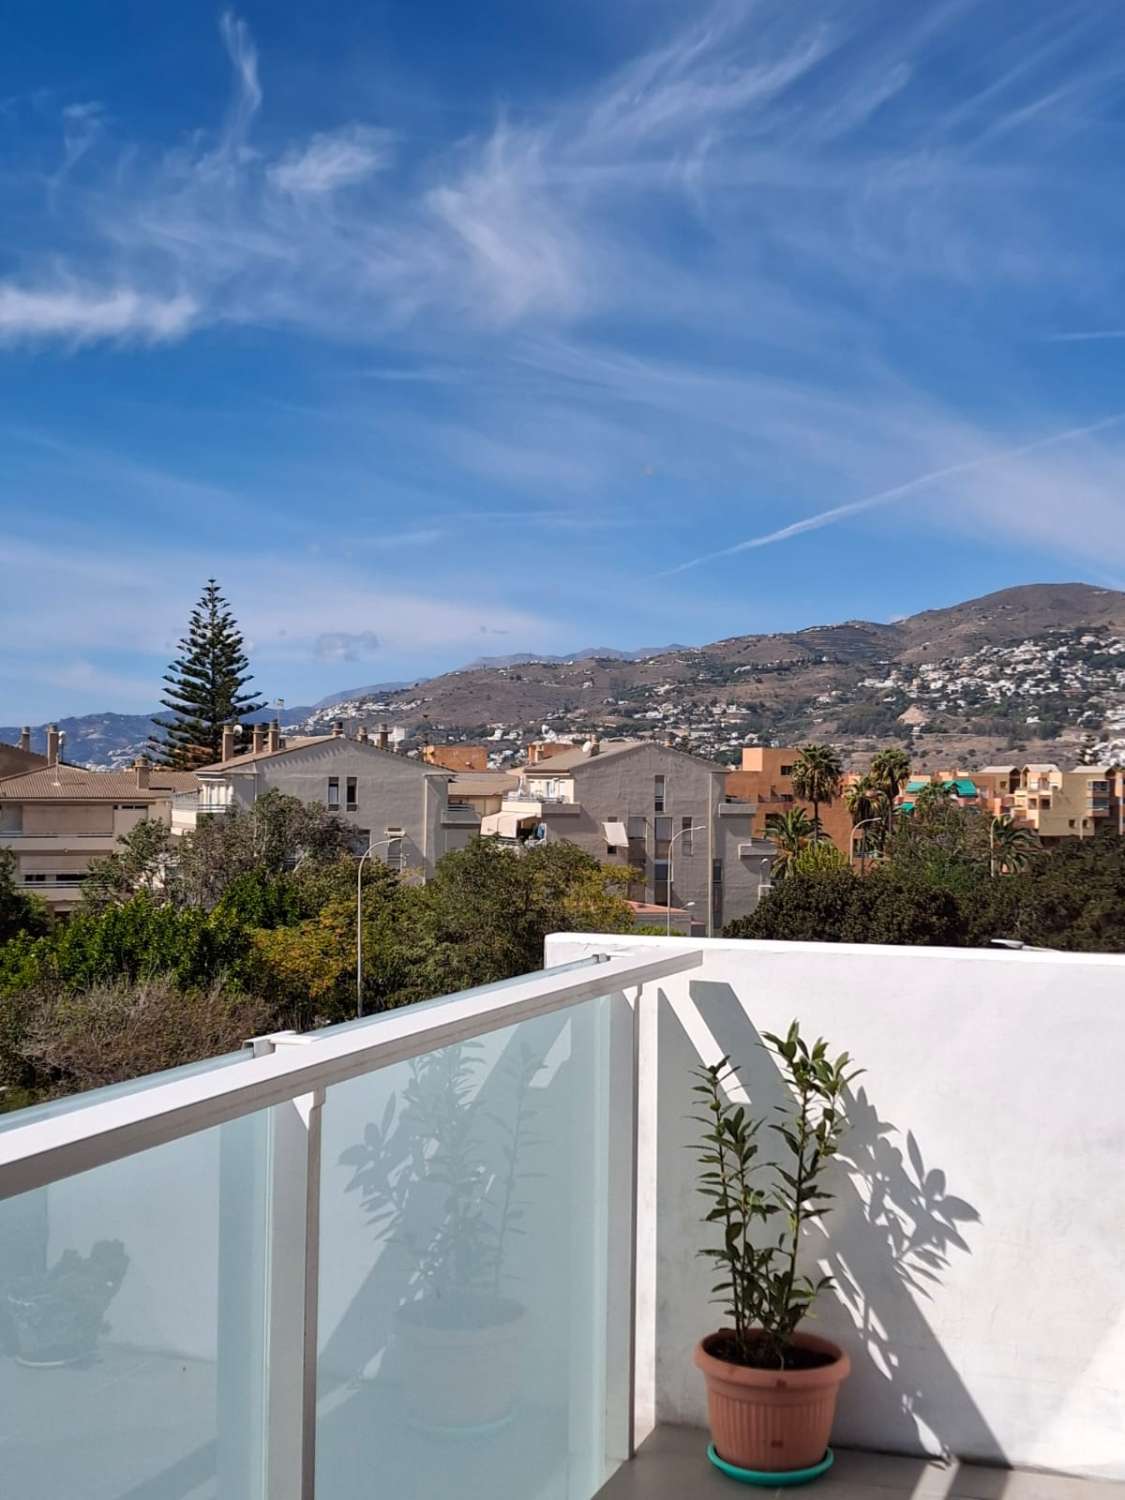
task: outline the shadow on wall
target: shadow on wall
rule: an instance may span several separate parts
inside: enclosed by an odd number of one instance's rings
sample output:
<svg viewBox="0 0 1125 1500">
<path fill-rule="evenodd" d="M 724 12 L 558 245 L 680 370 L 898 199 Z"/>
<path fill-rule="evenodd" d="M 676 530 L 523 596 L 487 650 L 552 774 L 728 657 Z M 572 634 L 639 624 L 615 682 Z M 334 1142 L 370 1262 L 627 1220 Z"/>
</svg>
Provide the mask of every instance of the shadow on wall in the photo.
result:
<svg viewBox="0 0 1125 1500">
<path fill-rule="evenodd" d="M 882 1118 L 863 1087 L 848 1098 L 850 1126 L 827 1186 L 836 1197 L 823 1228 L 808 1227 L 804 1254 L 834 1278 L 837 1295 L 826 1294 L 814 1311 L 817 1330 L 847 1344 L 854 1372 L 841 1391 L 839 1429 L 846 1444 L 878 1450 L 960 1457 L 1002 1464 L 1006 1455 L 926 1321 L 922 1304 L 936 1293 L 953 1256 L 972 1254 L 963 1228 L 980 1221 L 972 1205 L 948 1191 L 944 1171 L 928 1165 L 916 1137 Z M 689 1069 L 729 1054 L 755 1114 L 772 1118 L 775 1106 L 789 1105 L 789 1097 L 777 1066 L 732 988 L 723 983 L 697 982 L 690 985 L 690 1003 L 662 1004 L 661 1073 L 662 1161 L 666 1129 L 688 1141 L 690 1126 L 667 1120 L 668 1112 L 688 1113 Z M 683 1110 L 678 1090 L 674 1097 L 664 1089 L 678 1075 L 683 1077 Z M 833 1052 L 845 1049 L 846 1038 L 828 1038 Z M 686 1201 L 676 1203 L 679 1216 L 689 1211 Z M 659 1223 L 666 1223 L 662 1188 Z"/>
</svg>

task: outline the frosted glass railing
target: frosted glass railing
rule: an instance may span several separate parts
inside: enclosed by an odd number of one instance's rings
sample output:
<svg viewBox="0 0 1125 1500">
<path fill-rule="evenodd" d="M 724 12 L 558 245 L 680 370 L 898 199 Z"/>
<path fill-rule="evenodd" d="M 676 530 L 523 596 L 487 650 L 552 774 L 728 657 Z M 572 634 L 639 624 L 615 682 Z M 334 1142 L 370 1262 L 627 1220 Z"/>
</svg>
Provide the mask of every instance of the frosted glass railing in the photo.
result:
<svg viewBox="0 0 1125 1500">
<path fill-rule="evenodd" d="M 698 953 L 644 960 L 642 954 L 570 966 L 318 1036 L 261 1039 L 255 1052 L 134 1089 L 102 1091 L 90 1103 L 7 1117 L 0 1148 L 0 1494 L 32 1500 L 410 1500 L 440 1496 L 589 1500 L 630 1449 L 634 1134 L 632 988 L 699 963 Z"/>
</svg>

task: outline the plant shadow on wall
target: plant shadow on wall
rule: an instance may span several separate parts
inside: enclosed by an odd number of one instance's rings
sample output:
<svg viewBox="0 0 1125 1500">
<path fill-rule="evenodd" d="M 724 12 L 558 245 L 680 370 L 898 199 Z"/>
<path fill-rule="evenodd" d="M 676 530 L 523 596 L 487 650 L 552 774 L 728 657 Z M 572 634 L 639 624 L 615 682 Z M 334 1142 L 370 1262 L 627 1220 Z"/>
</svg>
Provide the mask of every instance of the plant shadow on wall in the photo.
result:
<svg viewBox="0 0 1125 1500">
<path fill-rule="evenodd" d="M 485 1043 L 470 1041 L 438 1050 L 409 1063 L 410 1077 L 401 1097 L 390 1095 L 380 1121 L 367 1124 L 363 1142 L 345 1150 L 339 1161 L 353 1170 L 348 1190 L 358 1193 L 377 1242 L 398 1253 L 390 1355 L 379 1373 L 400 1389 L 404 1413 L 412 1424 L 440 1432 L 477 1430 L 508 1421 L 520 1389 L 529 1311 L 520 1298 L 515 1246 L 527 1234 L 528 1183 L 545 1175 L 536 1170 L 538 1108 L 531 1091 L 543 1061 L 524 1041 L 513 1041 L 491 1067 Z"/>
<path fill-rule="evenodd" d="M 949 1191 L 944 1172 L 926 1162 L 920 1142 L 880 1116 L 866 1086 L 844 1094 L 848 1128 L 826 1183 L 834 1198 L 830 1220 L 805 1226 L 803 1264 L 833 1277 L 835 1299 L 822 1299 L 809 1329 L 840 1341 L 852 1356 L 853 1378 L 840 1397 L 840 1417 L 850 1444 L 903 1453 L 926 1452 L 1004 1464 L 1004 1452 L 925 1317 L 925 1306 L 938 1294 L 953 1257 L 972 1254 L 965 1230 L 981 1219 L 974 1206 Z M 691 1004 L 679 1015 L 684 1071 L 714 1061 L 725 1054 L 736 1064 L 754 1114 L 775 1117 L 774 1108 L 792 1105 L 775 1062 L 730 985 L 699 981 L 691 986 Z"/>
</svg>

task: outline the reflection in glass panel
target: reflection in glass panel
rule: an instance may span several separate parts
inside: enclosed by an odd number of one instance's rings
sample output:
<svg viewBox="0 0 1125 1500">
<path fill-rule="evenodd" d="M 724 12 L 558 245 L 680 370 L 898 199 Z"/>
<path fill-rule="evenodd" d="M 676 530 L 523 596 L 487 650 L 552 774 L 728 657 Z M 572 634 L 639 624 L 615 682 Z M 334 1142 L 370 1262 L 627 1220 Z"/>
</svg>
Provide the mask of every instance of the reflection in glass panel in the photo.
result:
<svg viewBox="0 0 1125 1500">
<path fill-rule="evenodd" d="M 264 1256 L 263 1115 L 194 1135 L 0 1203 L 0 1424 L 1 1492 L 18 1500 L 222 1500 L 260 1494 L 262 1435 Z"/>
<path fill-rule="evenodd" d="M 317 1474 L 320 1491 L 336 1500 L 367 1500 L 376 1491 L 403 1500 L 446 1494 L 488 1500 L 533 1494 L 543 1500 L 590 1500 L 620 1458 L 627 1381 L 620 1379 L 627 1341 L 627 1286 L 623 1286 L 621 1159 L 630 1149 L 628 1130 L 611 1130 L 612 1110 L 628 1102 L 629 1078 L 613 1028 L 616 999 L 595 999 L 328 1089 L 323 1118 Z M 611 1097 L 614 1074 L 625 1099 Z"/>
</svg>

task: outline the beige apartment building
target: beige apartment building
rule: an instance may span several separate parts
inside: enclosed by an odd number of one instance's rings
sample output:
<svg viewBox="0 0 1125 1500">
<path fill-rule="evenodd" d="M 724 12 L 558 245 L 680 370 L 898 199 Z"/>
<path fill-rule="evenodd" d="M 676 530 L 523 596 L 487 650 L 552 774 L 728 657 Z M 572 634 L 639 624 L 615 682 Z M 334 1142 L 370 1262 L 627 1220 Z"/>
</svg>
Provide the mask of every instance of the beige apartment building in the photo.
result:
<svg viewBox="0 0 1125 1500">
<path fill-rule="evenodd" d="M 549 839 L 566 839 L 605 862 L 627 864 L 640 872 L 631 896 L 651 906 L 680 908 L 696 931 L 719 931 L 725 922 L 752 911 L 768 881 L 773 845 L 754 836 L 755 803 L 727 795 L 725 768 L 654 741 L 600 741 L 594 739 L 582 747 L 555 746 L 520 770 L 519 786 L 505 797 L 499 811 L 483 817 L 480 833 L 523 845 Z"/>
<path fill-rule="evenodd" d="M 442 853 L 465 844 L 479 830 L 479 816 L 469 805 L 450 805 L 448 789 L 453 773 L 391 750 L 385 728 L 370 736 L 362 725 L 353 737 L 347 736 L 340 720 L 329 735 L 284 738 L 275 720 L 271 726 L 255 725 L 249 747 L 239 754 L 235 730 L 224 731 L 223 759 L 197 770 L 198 796 L 179 800 L 172 821 L 173 832 L 188 832 L 202 815 L 221 813 L 232 807 L 248 808 L 259 797 L 272 790 L 323 805 L 354 827 L 356 850 L 373 847 L 373 856 L 398 868 L 429 876 Z"/>
<path fill-rule="evenodd" d="M 1125 835 L 1125 772 L 1104 767 L 1080 767 L 1065 771 L 1053 763 L 1034 763 L 1023 766 L 987 766 L 976 777 L 985 810 L 996 816 L 1009 816 L 1037 833 L 1043 843 L 1050 844 L 1065 838 L 1091 837 L 1106 828 Z"/>
<path fill-rule="evenodd" d="M 41 896 L 55 913 L 65 917 L 80 902 L 82 882 L 92 860 L 112 853 L 118 839 L 147 817 L 170 823 L 173 800 L 196 786 L 192 773 L 170 771 L 138 761 L 131 770 L 115 772 L 90 771 L 58 761 L 58 739 L 49 737 L 48 765 L 0 780 L 0 845 L 16 856 L 16 878 L 21 888 Z"/>
</svg>

